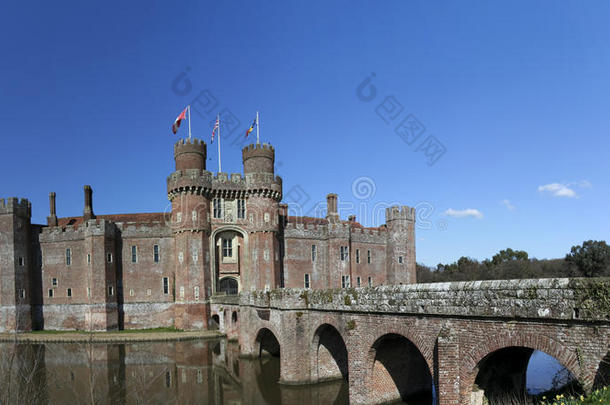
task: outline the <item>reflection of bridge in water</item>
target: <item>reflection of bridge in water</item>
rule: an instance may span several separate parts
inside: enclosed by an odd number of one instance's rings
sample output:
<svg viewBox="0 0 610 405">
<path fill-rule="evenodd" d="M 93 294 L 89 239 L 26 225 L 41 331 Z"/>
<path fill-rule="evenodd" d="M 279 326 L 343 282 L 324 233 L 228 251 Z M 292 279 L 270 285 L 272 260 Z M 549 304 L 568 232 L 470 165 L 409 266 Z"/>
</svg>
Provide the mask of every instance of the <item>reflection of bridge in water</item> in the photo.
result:
<svg viewBox="0 0 610 405">
<path fill-rule="evenodd" d="M 571 372 L 586 391 L 609 378 L 610 308 L 608 301 L 610 280 L 547 279 L 543 280 L 515 280 L 405 285 L 370 288 L 328 290 L 278 290 L 243 293 L 238 297 L 213 297 L 212 317 L 228 337 L 239 341 L 240 354 L 247 357 L 276 356 L 280 359 L 280 383 L 288 385 L 310 384 L 337 379 L 348 383 L 350 404 L 363 404 L 415 399 L 431 403 L 434 388 L 440 405 L 480 403 L 485 395 L 489 397 L 507 395 L 524 397 L 526 392 L 526 370 L 532 351 L 538 350 L 554 357 Z"/>
</svg>

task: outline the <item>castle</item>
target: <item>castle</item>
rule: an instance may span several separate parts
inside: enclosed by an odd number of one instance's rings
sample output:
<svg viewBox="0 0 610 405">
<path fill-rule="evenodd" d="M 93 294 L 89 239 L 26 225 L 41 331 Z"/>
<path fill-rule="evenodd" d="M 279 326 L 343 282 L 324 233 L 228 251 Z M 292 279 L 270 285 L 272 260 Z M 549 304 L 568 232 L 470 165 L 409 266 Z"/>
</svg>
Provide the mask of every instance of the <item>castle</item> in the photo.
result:
<svg viewBox="0 0 610 405">
<path fill-rule="evenodd" d="M 241 291 L 287 288 L 329 289 L 415 282 L 414 209 L 406 206 L 386 208 L 386 224 L 375 228 L 365 228 L 352 217 L 344 221 L 339 216 L 337 194 L 328 194 L 326 218 L 288 216 L 288 204 L 282 204 L 282 179 L 274 173 L 275 148 L 267 144 L 249 145 L 242 150 L 244 174 L 212 173 L 206 170 L 206 143 L 197 139 L 179 140 L 174 146 L 175 170 L 167 179 L 168 198 L 171 202 L 171 213 L 153 213 L 94 215 L 91 186 L 84 186 L 84 210 L 81 216 L 57 218 L 55 193 L 49 193 L 50 211 L 46 225 L 31 224 L 31 203 L 25 199 L 0 199 L 0 331 L 19 331 L 35 329 L 64 330 L 115 330 L 173 326 L 180 329 L 205 329 L 210 327 L 210 297 L 219 294 L 236 294 Z"/>
</svg>

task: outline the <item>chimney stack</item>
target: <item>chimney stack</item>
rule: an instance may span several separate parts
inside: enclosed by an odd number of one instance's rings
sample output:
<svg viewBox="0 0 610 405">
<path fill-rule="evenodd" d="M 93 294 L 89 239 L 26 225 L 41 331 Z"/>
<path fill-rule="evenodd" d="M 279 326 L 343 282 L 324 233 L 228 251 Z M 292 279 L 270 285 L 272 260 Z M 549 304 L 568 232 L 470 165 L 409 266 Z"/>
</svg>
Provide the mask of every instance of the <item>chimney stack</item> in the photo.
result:
<svg viewBox="0 0 610 405">
<path fill-rule="evenodd" d="M 84 188 L 84 193 L 85 203 L 83 216 L 84 220 L 89 220 L 95 218 L 95 216 L 93 212 L 92 203 L 92 189 L 90 185 L 85 185 Z"/>
<path fill-rule="evenodd" d="M 339 217 L 337 207 L 337 200 L 338 198 L 337 194 L 332 193 L 327 195 L 327 213 L 326 218 L 330 223 L 334 223 L 339 222 Z"/>
<path fill-rule="evenodd" d="M 50 214 L 47 218 L 47 225 L 50 226 L 57 226 L 58 224 L 58 220 L 56 214 L 56 193 L 54 192 L 50 192 L 49 194 Z"/>
</svg>

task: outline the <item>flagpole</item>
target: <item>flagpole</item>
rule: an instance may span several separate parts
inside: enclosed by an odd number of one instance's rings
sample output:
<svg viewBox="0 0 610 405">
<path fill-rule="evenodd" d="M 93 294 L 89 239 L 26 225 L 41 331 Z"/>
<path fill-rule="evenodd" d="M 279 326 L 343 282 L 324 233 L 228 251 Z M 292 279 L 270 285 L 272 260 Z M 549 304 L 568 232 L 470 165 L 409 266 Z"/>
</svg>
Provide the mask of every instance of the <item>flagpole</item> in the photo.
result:
<svg viewBox="0 0 610 405">
<path fill-rule="evenodd" d="M 256 114 L 257 138 L 257 144 L 260 144 L 260 133 L 259 129 L 260 129 L 259 118 L 259 114 L 258 110 Z"/>
<path fill-rule="evenodd" d="M 188 113 L 189 121 L 188 119 L 189 123 L 189 141 L 191 138 L 191 112 L 190 105 L 188 105 Z"/>
<path fill-rule="evenodd" d="M 220 127 L 219 114 L 217 115 L 218 129 L 218 168 L 219 174 L 222 170 L 221 169 L 221 149 L 220 144 L 221 140 Z"/>
</svg>

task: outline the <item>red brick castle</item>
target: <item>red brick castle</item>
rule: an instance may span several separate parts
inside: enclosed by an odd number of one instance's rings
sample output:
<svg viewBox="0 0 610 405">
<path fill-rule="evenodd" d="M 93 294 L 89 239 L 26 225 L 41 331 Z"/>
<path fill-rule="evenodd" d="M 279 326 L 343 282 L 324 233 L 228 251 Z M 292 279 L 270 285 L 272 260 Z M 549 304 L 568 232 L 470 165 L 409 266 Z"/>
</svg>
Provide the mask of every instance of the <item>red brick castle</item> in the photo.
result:
<svg viewBox="0 0 610 405">
<path fill-rule="evenodd" d="M 327 195 L 327 214 L 325 218 L 288 216 L 288 205 L 282 203 L 282 179 L 274 174 L 275 149 L 267 144 L 250 145 L 242 150 L 244 174 L 212 173 L 206 170 L 206 144 L 198 139 L 178 141 L 174 146 L 175 170 L 167 179 L 168 198 L 171 202 L 171 213 L 94 215 L 92 188 L 86 185 L 83 216 L 57 218 L 54 193 L 50 193 L 50 211 L 46 225 L 31 224 L 31 202 L 14 198 L 0 201 L 0 331 L 39 329 L 113 330 L 173 326 L 182 329 L 207 329 L 210 324 L 209 300 L 212 295 L 281 288 L 326 289 L 415 282 L 414 209 L 407 206 L 386 209 L 386 224 L 376 228 L 365 228 L 352 218 L 342 221 L 337 210 L 337 194 Z"/>
</svg>

